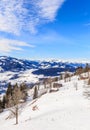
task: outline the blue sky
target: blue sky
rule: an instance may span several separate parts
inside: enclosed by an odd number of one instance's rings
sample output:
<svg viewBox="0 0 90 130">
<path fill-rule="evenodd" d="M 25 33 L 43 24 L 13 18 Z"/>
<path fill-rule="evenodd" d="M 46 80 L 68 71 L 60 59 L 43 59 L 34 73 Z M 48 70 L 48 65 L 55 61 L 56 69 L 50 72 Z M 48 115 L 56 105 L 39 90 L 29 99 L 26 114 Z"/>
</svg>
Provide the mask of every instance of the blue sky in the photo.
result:
<svg viewBox="0 0 90 130">
<path fill-rule="evenodd" d="M 52 59 L 50 58 L 57 59 L 85 59 L 90 60 L 89 56 L 90 54 L 90 0 L 37 0 L 4 0 L 6 1 L 2 0 L 0 2 L 0 55 L 6 55 L 20 58 L 39 59 Z"/>
</svg>

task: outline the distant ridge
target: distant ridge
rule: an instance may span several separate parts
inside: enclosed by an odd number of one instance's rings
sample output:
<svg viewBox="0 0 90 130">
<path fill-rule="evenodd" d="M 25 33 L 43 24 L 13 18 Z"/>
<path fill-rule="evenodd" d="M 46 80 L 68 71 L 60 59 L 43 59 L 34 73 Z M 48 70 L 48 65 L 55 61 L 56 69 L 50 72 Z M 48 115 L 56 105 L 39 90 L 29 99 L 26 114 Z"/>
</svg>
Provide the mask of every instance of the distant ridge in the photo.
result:
<svg viewBox="0 0 90 130">
<path fill-rule="evenodd" d="M 53 74 L 54 73 L 53 75 L 57 75 L 59 71 L 60 72 L 65 71 L 67 70 L 73 72 L 74 72 L 76 68 L 80 66 L 84 67 L 85 65 L 85 63 L 67 62 L 58 60 L 43 60 L 45 61 L 37 60 L 25 60 L 12 57 L 2 56 L 0 56 L 0 71 L 1 73 L 7 71 L 17 72 L 24 71 L 30 69 L 35 69 L 36 71 L 36 73 L 35 72 L 34 70 L 34 74 L 38 74 L 41 73 L 39 74 L 44 74 L 46 76 L 50 76 L 48 75 L 52 76 L 51 72 L 51 70 Z"/>
</svg>

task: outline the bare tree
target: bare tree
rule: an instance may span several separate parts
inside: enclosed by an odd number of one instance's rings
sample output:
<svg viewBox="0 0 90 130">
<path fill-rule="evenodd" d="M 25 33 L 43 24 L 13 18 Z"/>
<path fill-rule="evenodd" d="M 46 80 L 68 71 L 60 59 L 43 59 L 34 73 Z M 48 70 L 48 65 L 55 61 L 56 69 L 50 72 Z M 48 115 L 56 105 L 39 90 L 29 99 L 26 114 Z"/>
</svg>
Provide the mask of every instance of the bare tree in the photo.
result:
<svg viewBox="0 0 90 130">
<path fill-rule="evenodd" d="M 66 71 L 64 77 L 64 81 L 67 82 L 71 80 L 70 73 Z"/>
<path fill-rule="evenodd" d="M 52 78 L 50 78 L 49 77 L 48 82 L 50 89 L 52 88 Z"/>
<path fill-rule="evenodd" d="M 16 119 L 16 124 L 18 124 L 18 118 L 19 112 L 18 114 L 19 110 L 19 104 L 22 97 L 22 92 L 20 90 L 20 86 L 19 88 L 17 84 L 16 84 L 13 89 L 12 100 L 11 102 L 14 107 L 13 106 L 13 110 L 12 107 L 10 110 L 14 115 Z"/>
<path fill-rule="evenodd" d="M 40 82 L 38 82 L 37 85 L 38 91 L 40 88 Z"/>
<path fill-rule="evenodd" d="M 46 77 L 43 81 L 44 86 L 45 90 L 47 88 L 48 80 Z"/>
</svg>

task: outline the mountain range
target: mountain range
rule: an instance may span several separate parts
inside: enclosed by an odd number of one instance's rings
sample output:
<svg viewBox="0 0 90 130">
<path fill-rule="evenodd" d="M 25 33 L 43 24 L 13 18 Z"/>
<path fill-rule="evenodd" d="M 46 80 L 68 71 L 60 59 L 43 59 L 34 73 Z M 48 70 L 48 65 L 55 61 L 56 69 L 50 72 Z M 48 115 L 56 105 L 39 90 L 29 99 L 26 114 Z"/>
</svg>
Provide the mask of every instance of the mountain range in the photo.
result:
<svg viewBox="0 0 90 130">
<path fill-rule="evenodd" d="M 4 91 L 6 89 L 6 85 L 10 82 L 13 84 L 17 82 L 19 83 L 24 82 L 28 83 L 29 84 L 34 83 L 38 81 L 38 79 L 49 76 L 59 76 L 61 72 L 69 71 L 71 72 L 75 72 L 76 68 L 81 66 L 84 67 L 85 65 L 85 63 L 68 62 L 64 62 L 60 60 L 43 60 L 45 61 L 37 60 L 31 60 L 21 59 L 10 57 L 4 56 L 0 56 L 0 91 Z"/>
<path fill-rule="evenodd" d="M 73 72 L 75 71 L 77 67 L 81 66 L 84 67 L 85 65 L 85 63 L 65 62 L 58 60 L 43 61 L 37 60 L 38 61 L 32 60 L 27 60 L 19 59 L 11 57 L 4 56 L 0 56 L 0 73 L 8 71 L 17 72 L 28 70 L 32 69 L 37 70 L 32 72 L 35 74 L 43 74 L 45 76 L 56 76 L 60 73 L 58 72 L 68 71 Z"/>
</svg>

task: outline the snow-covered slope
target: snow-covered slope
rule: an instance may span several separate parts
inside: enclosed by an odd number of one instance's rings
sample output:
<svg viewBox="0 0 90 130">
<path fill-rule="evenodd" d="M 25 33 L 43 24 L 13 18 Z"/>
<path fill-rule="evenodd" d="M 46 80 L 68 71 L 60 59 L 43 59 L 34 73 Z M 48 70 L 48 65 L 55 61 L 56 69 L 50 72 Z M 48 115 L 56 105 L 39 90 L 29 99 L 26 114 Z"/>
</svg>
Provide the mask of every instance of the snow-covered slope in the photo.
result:
<svg viewBox="0 0 90 130">
<path fill-rule="evenodd" d="M 60 88 L 60 91 L 53 93 L 48 93 L 44 95 L 32 103 L 34 101 L 29 101 L 23 105 L 20 111 L 19 119 L 19 123 L 18 125 L 14 125 L 15 123 L 15 118 L 7 119 L 8 115 L 10 115 L 9 111 L 7 110 L 1 114 L 0 115 L 0 130 L 41 130 L 90 130 L 89 120 L 90 116 L 90 101 L 83 95 L 87 88 L 87 84 L 85 88 L 85 81 L 78 81 L 77 78 L 79 77 L 73 77 L 71 82 L 64 83 L 62 80 L 63 86 L 64 87 Z M 37 109 L 34 111 L 32 110 L 33 106 L 37 106 Z M 76 85 L 77 84 L 78 89 L 76 92 Z"/>
</svg>

